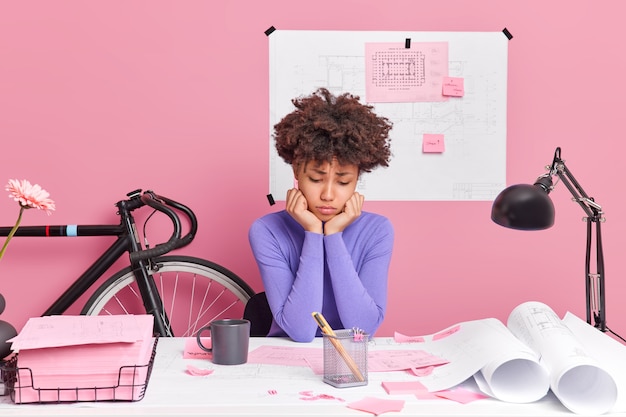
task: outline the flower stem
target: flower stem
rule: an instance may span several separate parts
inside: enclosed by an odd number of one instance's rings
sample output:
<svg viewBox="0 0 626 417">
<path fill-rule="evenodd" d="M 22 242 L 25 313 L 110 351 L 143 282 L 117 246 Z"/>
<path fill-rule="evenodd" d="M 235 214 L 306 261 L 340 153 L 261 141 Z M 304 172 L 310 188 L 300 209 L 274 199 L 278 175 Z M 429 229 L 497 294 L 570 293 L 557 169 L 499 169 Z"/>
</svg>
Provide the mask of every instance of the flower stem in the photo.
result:
<svg viewBox="0 0 626 417">
<path fill-rule="evenodd" d="M 14 235 L 19 227 L 25 207 L 20 205 L 20 209 L 18 217 L 16 223 L 11 230 L 7 237 L 1 250 L 0 251 L 0 260 L 1 260 L 11 239 Z"/>
</svg>

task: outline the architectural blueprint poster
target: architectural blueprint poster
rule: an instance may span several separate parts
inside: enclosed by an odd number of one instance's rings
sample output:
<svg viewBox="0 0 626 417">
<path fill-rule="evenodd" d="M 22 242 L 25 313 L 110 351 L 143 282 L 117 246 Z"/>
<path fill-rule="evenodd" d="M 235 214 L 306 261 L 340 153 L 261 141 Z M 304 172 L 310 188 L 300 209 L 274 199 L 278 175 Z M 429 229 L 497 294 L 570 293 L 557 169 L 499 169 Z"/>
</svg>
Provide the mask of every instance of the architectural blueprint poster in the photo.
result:
<svg viewBox="0 0 626 417">
<path fill-rule="evenodd" d="M 434 102 L 447 100 L 447 96 L 442 94 L 442 79 L 448 75 L 448 42 L 433 43 L 421 42 L 409 42 L 408 44 L 394 43 L 365 43 L 365 93 L 364 101 L 371 103 L 392 102 Z"/>
<path fill-rule="evenodd" d="M 292 98 L 310 94 L 319 87 L 325 87 L 336 94 L 347 92 L 360 96 L 362 102 L 373 105 L 377 114 L 389 118 L 393 123 L 391 138 L 392 157 L 389 167 L 362 174 L 357 188 L 369 201 L 468 200 L 493 200 L 506 184 L 506 127 L 508 38 L 501 32 L 300 31 L 276 30 L 269 35 L 270 83 L 270 121 L 269 126 L 270 192 L 275 200 L 284 200 L 287 191 L 294 184 L 292 169 L 276 154 L 272 137 L 273 126 L 285 115 L 293 110 Z M 446 83 L 460 83 L 453 89 L 460 94 L 443 94 L 444 79 Z"/>
</svg>

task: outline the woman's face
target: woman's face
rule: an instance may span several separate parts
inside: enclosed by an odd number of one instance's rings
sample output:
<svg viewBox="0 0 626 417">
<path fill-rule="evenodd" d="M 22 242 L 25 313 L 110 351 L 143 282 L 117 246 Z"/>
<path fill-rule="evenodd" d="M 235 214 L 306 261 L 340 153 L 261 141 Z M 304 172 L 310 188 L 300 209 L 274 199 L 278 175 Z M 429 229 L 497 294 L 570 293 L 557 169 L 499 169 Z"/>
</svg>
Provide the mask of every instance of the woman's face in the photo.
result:
<svg viewBox="0 0 626 417">
<path fill-rule="evenodd" d="M 342 212 L 346 203 L 356 190 L 359 172 L 358 167 L 352 164 L 341 165 L 335 158 L 332 162 L 324 162 L 310 161 L 302 164 L 293 170 L 298 183 L 298 187 L 308 202 L 308 210 L 315 214 L 319 219 L 325 222 Z"/>
</svg>

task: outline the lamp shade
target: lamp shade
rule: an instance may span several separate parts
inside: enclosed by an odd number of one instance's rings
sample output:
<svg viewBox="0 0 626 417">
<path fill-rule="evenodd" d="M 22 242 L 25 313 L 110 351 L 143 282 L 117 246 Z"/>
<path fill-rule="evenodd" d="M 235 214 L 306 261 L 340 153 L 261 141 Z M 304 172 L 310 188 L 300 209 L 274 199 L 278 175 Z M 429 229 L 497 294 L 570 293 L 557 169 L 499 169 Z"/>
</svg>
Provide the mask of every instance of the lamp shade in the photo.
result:
<svg viewBox="0 0 626 417">
<path fill-rule="evenodd" d="M 554 206 L 545 189 L 538 185 L 522 184 L 517 184 L 509 187 L 503 190 L 496 198 L 493 203 L 491 217 L 494 222 L 504 227 L 521 230 L 541 230 L 551 227 L 554 223 Z"/>
</svg>

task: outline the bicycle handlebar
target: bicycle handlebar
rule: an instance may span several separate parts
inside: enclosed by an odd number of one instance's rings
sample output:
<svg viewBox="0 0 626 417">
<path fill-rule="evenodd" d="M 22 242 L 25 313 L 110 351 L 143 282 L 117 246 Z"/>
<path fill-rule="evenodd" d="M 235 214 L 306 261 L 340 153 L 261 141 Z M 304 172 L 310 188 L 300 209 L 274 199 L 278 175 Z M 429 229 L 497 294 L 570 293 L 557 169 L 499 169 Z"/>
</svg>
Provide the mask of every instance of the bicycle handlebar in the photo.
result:
<svg viewBox="0 0 626 417">
<path fill-rule="evenodd" d="M 188 245 L 194 238 L 196 234 L 198 225 L 196 216 L 190 208 L 180 203 L 168 198 L 157 195 L 153 191 L 147 190 L 138 198 L 142 205 L 146 205 L 168 216 L 172 222 L 174 229 L 172 234 L 168 241 L 157 245 L 153 248 L 146 249 L 139 251 L 130 253 L 130 259 L 132 263 L 165 254 L 175 249 Z M 181 222 L 176 210 L 183 213 L 188 219 L 190 223 L 190 229 L 188 233 L 181 237 Z"/>
</svg>

